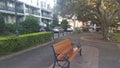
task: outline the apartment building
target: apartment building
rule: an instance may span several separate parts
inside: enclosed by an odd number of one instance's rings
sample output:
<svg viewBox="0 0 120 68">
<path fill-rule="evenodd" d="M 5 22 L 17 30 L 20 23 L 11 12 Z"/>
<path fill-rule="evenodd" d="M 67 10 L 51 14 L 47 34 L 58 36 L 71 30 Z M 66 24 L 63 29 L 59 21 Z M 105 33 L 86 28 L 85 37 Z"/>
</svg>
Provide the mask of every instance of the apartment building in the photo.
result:
<svg viewBox="0 0 120 68">
<path fill-rule="evenodd" d="M 52 20 L 52 15 L 53 15 L 52 11 L 50 7 L 50 4 L 47 4 L 47 0 L 41 0 L 41 4 L 40 2 L 41 8 L 41 20 L 43 23 L 47 23 L 50 24 L 50 22 L 52 22 L 52 21 L 51 18 Z M 49 1 L 50 0 L 48 0 L 48 1 Z M 48 23 L 48 22 L 49 22 L 49 23 Z"/>
<path fill-rule="evenodd" d="M 47 2 L 48 1 L 42 0 L 17 0 L 17 9 L 16 7 L 17 11 L 16 9 L 17 13 L 17 18 L 18 22 L 24 21 L 27 15 L 32 15 L 36 17 L 40 20 L 40 25 L 45 26 L 45 24 L 48 24 L 46 23 L 50 24 L 51 23 L 53 19 L 52 18 L 52 10 L 50 6 Z M 0 0 L 0 12 L 4 17 L 5 23 L 14 23 L 15 21 L 15 0 Z"/>
</svg>

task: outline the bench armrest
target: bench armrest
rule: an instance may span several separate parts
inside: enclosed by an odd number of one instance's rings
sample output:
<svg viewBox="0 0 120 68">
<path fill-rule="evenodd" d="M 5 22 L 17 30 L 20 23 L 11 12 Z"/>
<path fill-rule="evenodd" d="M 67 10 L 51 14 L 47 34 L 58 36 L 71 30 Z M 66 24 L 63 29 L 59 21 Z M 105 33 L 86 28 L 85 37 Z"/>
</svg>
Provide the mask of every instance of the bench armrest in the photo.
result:
<svg viewBox="0 0 120 68">
<path fill-rule="evenodd" d="M 60 54 L 59 54 L 57 58 L 58 60 L 62 60 L 67 59 L 69 58 L 69 54 L 64 52 Z"/>
<path fill-rule="evenodd" d="M 81 47 L 81 43 L 80 42 L 78 43 L 71 43 L 74 47 L 74 45 L 79 48 Z"/>
<path fill-rule="evenodd" d="M 66 57 L 64 58 L 69 58 L 69 54 L 64 52 L 62 54 Z"/>
</svg>

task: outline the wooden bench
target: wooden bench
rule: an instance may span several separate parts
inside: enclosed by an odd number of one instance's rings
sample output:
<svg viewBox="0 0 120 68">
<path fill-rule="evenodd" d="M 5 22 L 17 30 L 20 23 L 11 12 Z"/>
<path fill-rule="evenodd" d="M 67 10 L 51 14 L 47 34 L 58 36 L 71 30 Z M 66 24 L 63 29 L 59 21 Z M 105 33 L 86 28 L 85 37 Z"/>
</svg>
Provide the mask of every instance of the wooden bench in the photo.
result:
<svg viewBox="0 0 120 68">
<path fill-rule="evenodd" d="M 53 47 L 54 57 L 54 63 L 53 68 L 55 68 L 55 66 L 56 64 L 61 67 L 64 68 L 65 67 L 69 68 L 70 66 L 70 61 L 78 54 L 76 53 L 80 53 L 80 57 L 81 55 L 81 50 L 80 46 L 78 46 L 74 49 L 73 47 L 70 39 L 66 39 L 62 41 L 57 43 L 53 44 L 52 49 Z M 62 63 L 61 64 L 61 62 L 62 62 Z"/>
</svg>

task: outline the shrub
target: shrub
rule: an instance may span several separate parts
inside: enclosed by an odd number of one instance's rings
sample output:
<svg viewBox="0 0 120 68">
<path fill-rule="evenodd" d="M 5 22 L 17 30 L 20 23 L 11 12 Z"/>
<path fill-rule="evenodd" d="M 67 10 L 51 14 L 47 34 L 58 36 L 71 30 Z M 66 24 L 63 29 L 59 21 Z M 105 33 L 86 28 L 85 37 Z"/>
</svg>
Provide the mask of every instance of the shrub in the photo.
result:
<svg viewBox="0 0 120 68">
<path fill-rule="evenodd" d="M 20 23 L 23 28 L 25 31 L 24 33 L 29 33 L 38 32 L 39 30 L 39 21 L 36 17 L 32 16 L 27 16 L 24 22 Z"/>
<path fill-rule="evenodd" d="M 19 34 L 26 34 L 26 29 L 24 25 L 24 22 L 20 22 L 19 25 Z"/>
<path fill-rule="evenodd" d="M 49 32 L 38 32 L 40 33 L 35 33 L 29 34 L 19 35 L 18 37 L 14 36 L 2 37 L 0 39 L 0 55 L 6 54 L 14 52 L 19 51 L 26 48 L 40 44 L 47 42 L 51 40 L 51 33 Z"/>
<path fill-rule="evenodd" d="M 7 24 L 6 25 L 6 32 L 9 33 L 7 32 L 15 34 L 16 28 L 16 23 L 11 24 L 11 23 Z M 26 29 L 23 27 L 23 23 L 25 22 L 19 22 L 19 27 L 18 25 L 19 30 L 19 34 L 25 34 L 26 33 Z"/>
<path fill-rule="evenodd" d="M 0 15 L 0 34 L 3 33 L 4 33 L 5 29 L 5 22 L 3 17 L 1 13 Z"/>
<path fill-rule="evenodd" d="M 6 24 L 6 31 L 8 32 L 15 33 L 16 28 L 16 24 L 14 23 L 12 24 Z"/>
<path fill-rule="evenodd" d="M 39 31 L 39 22 L 38 18 L 37 18 L 33 16 L 27 16 L 25 20 L 25 21 L 17 23 L 19 24 L 18 27 L 19 31 L 18 29 L 19 33 L 20 34 L 25 34 L 30 33 L 34 33 Z M 6 24 L 6 32 L 15 33 L 16 29 L 16 23 L 11 24 L 10 22 L 10 24 Z"/>
</svg>

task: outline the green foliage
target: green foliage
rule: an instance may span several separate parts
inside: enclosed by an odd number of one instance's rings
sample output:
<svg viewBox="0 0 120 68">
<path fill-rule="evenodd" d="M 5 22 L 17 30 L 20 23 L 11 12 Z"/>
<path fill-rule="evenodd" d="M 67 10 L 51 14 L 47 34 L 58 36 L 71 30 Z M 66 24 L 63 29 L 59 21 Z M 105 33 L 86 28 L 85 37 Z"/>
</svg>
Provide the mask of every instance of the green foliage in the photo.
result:
<svg viewBox="0 0 120 68">
<path fill-rule="evenodd" d="M 65 30 L 69 27 L 68 22 L 67 20 L 62 20 L 61 25 L 61 27 Z"/>
<path fill-rule="evenodd" d="M 59 1 L 56 3 L 60 6 L 58 7 L 63 7 L 58 9 L 60 10 L 58 12 L 63 15 L 63 16 L 67 14 L 68 15 L 70 15 L 71 19 L 74 15 L 76 16 L 78 20 L 80 20 L 84 22 L 90 21 L 94 22 L 98 22 L 98 26 L 99 24 L 102 32 L 103 38 L 107 40 L 108 39 L 109 31 L 109 27 L 115 23 L 118 23 L 120 19 L 119 20 L 120 16 L 120 8 L 119 10 L 120 5 L 120 1 L 118 0 L 67 0 L 63 2 L 63 0 L 58 0 L 60 1 L 56 0 Z M 60 5 L 61 4 L 63 5 Z"/>
<path fill-rule="evenodd" d="M 11 24 L 11 23 L 7 24 L 6 23 L 6 28 L 5 28 L 7 33 L 12 33 L 15 34 L 16 28 L 16 23 Z M 18 24 L 20 25 L 18 26 L 19 30 L 19 34 L 25 34 L 26 32 L 25 33 L 25 28 L 20 24 L 24 22 L 22 22 Z M 8 35 L 9 35 L 10 34 L 8 34 Z"/>
<path fill-rule="evenodd" d="M 36 17 L 32 16 L 27 16 L 25 20 L 25 21 L 21 22 L 20 21 L 18 26 L 19 30 L 19 34 L 23 34 L 30 33 L 38 32 L 39 30 L 39 21 Z M 16 27 L 16 23 L 12 23 L 14 24 L 6 24 L 6 32 L 15 33 Z"/>
<path fill-rule="evenodd" d="M 83 31 L 81 30 L 75 30 L 74 33 L 81 33 Z"/>
<path fill-rule="evenodd" d="M 5 29 L 5 22 L 3 17 L 1 13 L 0 16 L 0 34 L 4 33 Z"/>
<path fill-rule="evenodd" d="M 120 33 L 113 33 L 113 34 L 116 38 L 117 42 L 120 42 Z"/>
<path fill-rule="evenodd" d="M 14 36 L 0 37 L 0 55 L 8 54 L 14 52 L 22 50 L 29 47 L 41 44 L 47 42 L 51 40 L 51 35 L 52 37 L 51 33 L 47 32 L 38 32 L 40 33 L 35 33 L 29 34 L 19 35 L 19 37 Z"/>
<path fill-rule="evenodd" d="M 57 14 L 54 14 L 53 17 L 53 23 L 56 25 L 58 25 L 59 21 L 58 20 Z"/>
<path fill-rule="evenodd" d="M 53 17 L 53 22 L 50 26 L 53 28 L 57 26 L 59 26 L 59 24 L 57 23 L 59 23 L 58 19 L 57 14 L 54 14 Z"/>
<path fill-rule="evenodd" d="M 39 30 L 39 21 L 36 17 L 32 16 L 27 16 L 24 22 L 20 23 L 23 29 L 21 29 L 25 31 L 25 33 L 29 33 L 38 32 Z M 23 33 L 23 32 L 22 31 L 22 33 Z"/>
<path fill-rule="evenodd" d="M 6 24 L 6 31 L 8 32 L 15 33 L 16 27 L 16 23 L 12 23 L 14 24 Z"/>
<path fill-rule="evenodd" d="M 19 25 L 19 34 L 26 34 L 27 32 L 27 28 L 26 30 L 24 23 L 26 22 L 20 22 Z"/>
<path fill-rule="evenodd" d="M 49 27 L 53 28 L 61 25 L 59 24 L 57 24 L 57 25 L 53 23 L 49 25 L 51 26 Z"/>
<path fill-rule="evenodd" d="M 56 0 L 55 10 L 57 11 L 54 11 L 63 17 L 65 17 L 66 15 L 70 15 L 73 14 L 69 12 L 73 12 L 73 7 L 72 5 L 74 4 L 70 3 L 72 0 Z M 69 9 L 69 7 L 72 7 L 72 8 Z M 75 0 L 73 0 L 73 1 L 74 1 Z M 75 8 L 75 7 L 74 6 L 74 8 Z"/>
</svg>

